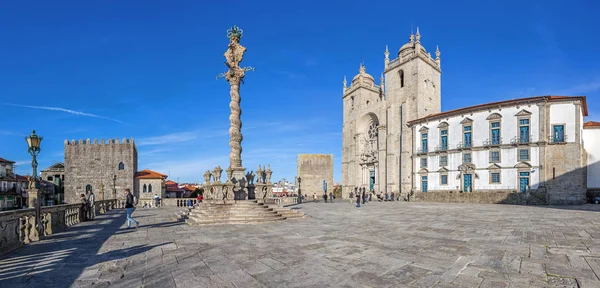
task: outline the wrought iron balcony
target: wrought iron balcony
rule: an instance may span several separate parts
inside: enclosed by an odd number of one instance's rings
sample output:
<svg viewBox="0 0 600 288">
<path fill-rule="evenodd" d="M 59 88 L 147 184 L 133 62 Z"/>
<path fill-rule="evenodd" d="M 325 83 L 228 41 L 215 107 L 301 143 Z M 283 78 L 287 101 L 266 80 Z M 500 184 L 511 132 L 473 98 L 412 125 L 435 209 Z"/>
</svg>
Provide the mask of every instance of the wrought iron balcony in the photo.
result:
<svg viewBox="0 0 600 288">
<path fill-rule="evenodd" d="M 549 136 L 548 139 L 548 143 L 551 144 L 559 144 L 566 143 L 567 141 L 567 136 L 565 133 L 564 135 L 560 135 L 563 137 Z"/>
<path fill-rule="evenodd" d="M 511 144 L 514 145 L 524 144 L 528 144 L 532 142 L 533 135 L 528 135 L 530 136 L 520 137 L 522 136 L 517 136 L 511 139 Z"/>
<path fill-rule="evenodd" d="M 465 149 L 472 148 L 472 142 L 461 142 L 457 145 L 457 149 Z"/>
<path fill-rule="evenodd" d="M 494 146 L 498 146 L 502 144 L 502 138 L 498 139 L 495 140 L 493 138 L 492 140 L 488 139 L 484 141 L 483 142 L 483 146 L 487 147 Z"/>
<path fill-rule="evenodd" d="M 439 145 L 435 147 L 435 151 L 437 152 L 440 151 L 444 151 L 448 150 L 448 146 L 446 145 Z"/>
<path fill-rule="evenodd" d="M 417 148 L 417 154 L 421 154 L 429 152 L 428 151 L 427 147 L 420 147 L 422 148 Z"/>
</svg>

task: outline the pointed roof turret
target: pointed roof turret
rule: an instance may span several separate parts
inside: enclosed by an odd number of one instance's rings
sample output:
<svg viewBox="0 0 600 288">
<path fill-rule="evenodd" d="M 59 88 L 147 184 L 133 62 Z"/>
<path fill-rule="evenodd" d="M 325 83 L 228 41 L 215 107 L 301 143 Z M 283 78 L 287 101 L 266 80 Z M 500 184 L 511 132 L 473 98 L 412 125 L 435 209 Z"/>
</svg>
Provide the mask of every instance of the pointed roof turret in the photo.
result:
<svg viewBox="0 0 600 288">
<path fill-rule="evenodd" d="M 420 43 L 421 33 L 420 35 L 419 27 L 417 27 L 416 38 L 416 43 Z"/>
</svg>

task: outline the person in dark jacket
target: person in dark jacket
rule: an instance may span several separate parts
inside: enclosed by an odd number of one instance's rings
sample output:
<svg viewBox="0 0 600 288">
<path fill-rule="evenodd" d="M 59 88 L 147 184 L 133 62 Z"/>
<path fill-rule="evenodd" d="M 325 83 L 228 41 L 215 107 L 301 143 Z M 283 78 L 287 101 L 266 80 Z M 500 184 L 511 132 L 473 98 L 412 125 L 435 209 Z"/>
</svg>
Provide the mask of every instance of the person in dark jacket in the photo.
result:
<svg viewBox="0 0 600 288">
<path fill-rule="evenodd" d="M 127 212 L 126 214 L 127 216 L 127 227 L 131 229 L 131 222 L 135 223 L 135 229 L 137 229 L 139 225 L 139 222 L 132 218 L 131 215 L 134 210 L 135 206 L 134 200 L 134 196 L 131 194 L 130 189 L 125 189 L 126 203 L 125 207 Z"/>
</svg>

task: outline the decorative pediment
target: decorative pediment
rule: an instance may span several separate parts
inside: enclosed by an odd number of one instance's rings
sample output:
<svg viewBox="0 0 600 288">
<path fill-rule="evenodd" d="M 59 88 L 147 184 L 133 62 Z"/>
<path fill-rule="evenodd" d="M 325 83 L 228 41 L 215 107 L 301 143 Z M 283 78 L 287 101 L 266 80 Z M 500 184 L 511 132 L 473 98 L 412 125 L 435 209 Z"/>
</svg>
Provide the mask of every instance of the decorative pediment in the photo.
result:
<svg viewBox="0 0 600 288">
<path fill-rule="evenodd" d="M 419 174 L 427 174 L 428 172 L 429 171 L 425 168 L 421 168 L 419 171 Z"/>
<path fill-rule="evenodd" d="M 425 126 L 424 126 L 418 131 L 422 133 L 427 133 L 429 129 Z"/>
<path fill-rule="evenodd" d="M 460 165 L 459 164 L 458 169 L 459 171 L 465 173 L 467 172 L 476 170 L 476 168 L 475 164 L 471 163 L 464 163 Z"/>
<path fill-rule="evenodd" d="M 514 167 L 515 168 L 530 168 L 532 167 L 529 163 L 525 162 L 521 162 L 517 163 Z"/>
<path fill-rule="evenodd" d="M 462 125 L 468 124 L 472 124 L 473 122 L 473 120 L 467 117 L 461 121 L 460 124 L 464 124 Z"/>
<path fill-rule="evenodd" d="M 501 166 L 495 163 L 492 164 L 486 168 L 490 170 L 501 169 Z"/>
<path fill-rule="evenodd" d="M 443 167 L 439 169 L 438 172 L 441 173 L 448 173 L 449 170 L 447 168 Z"/>
<path fill-rule="evenodd" d="M 532 113 L 524 109 L 522 110 L 516 114 L 514 115 L 518 117 L 521 116 L 530 116 Z"/>
<path fill-rule="evenodd" d="M 490 120 L 495 120 L 500 119 L 503 117 L 498 113 L 493 113 L 491 114 L 485 119 Z"/>
<path fill-rule="evenodd" d="M 447 128 L 449 126 L 447 122 L 442 122 L 436 127 L 441 128 Z"/>
</svg>

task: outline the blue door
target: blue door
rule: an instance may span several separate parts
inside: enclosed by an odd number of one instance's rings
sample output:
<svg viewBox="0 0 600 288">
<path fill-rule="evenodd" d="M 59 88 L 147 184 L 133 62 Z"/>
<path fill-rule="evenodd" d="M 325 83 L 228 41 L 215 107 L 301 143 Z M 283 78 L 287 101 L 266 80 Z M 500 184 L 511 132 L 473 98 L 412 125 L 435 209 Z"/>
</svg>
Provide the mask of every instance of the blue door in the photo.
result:
<svg viewBox="0 0 600 288">
<path fill-rule="evenodd" d="M 528 172 L 519 172 L 519 191 L 522 192 L 526 192 L 529 185 L 529 177 L 530 173 Z"/>
<path fill-rule="evenodd" d="M 421 177 L 422 181 L 421 179 L 422 188 L 422 192 L 427 192 L 427 176 L 423 176 Z"/>
<path fill-rule="evenodd" d="M 370 171 L 370 183 L 369 187 L 370 191 L 373 191 L 375 182 L 375 171 Z"/>
<path fill-rule="evenodd" d="M 463 177 L 463 192 L 471 192 L 472 190 L 472 174 L 464 174 Z"/>
</svg>

